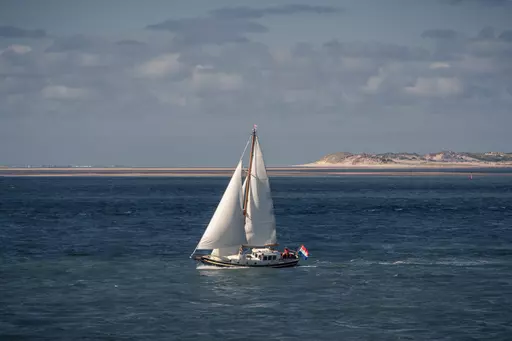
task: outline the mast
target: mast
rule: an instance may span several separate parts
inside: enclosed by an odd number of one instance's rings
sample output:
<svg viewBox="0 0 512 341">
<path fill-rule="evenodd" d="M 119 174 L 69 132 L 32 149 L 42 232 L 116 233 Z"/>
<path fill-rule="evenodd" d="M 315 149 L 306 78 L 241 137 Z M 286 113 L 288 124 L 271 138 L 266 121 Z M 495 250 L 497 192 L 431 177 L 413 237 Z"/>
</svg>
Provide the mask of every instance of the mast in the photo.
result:
<svg viewBox="0 0 512 341">
<path fill-rule="evenodd" d="M 249 166 L 247 176 L 246 186 L 245 190 L 244 199 L 243 211 L 243 215 L 246 216 L 247 210 L 247 206 L 249 195 L 249 187 L 250 183 L 253 158 L 254 149 L 256 137 L 256 126 L 255 124 L 252 133 L 252 139 L 250 157 Z"/>
</svg>

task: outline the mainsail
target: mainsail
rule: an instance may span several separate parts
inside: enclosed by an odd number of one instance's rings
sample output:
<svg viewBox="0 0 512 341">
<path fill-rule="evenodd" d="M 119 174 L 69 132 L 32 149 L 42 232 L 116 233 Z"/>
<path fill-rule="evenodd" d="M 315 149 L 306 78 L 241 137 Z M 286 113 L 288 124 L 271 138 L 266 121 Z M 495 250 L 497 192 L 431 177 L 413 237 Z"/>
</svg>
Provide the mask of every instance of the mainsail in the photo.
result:
<svg viewBox="0 0 512 341">
<path fill-rule="evenodd" d="M 268 244 L 276 244 L 276 226 L 270 186 L 263 158 L 262 151 L 259 144 L 258 138 L 254 135 L 254 147 L 252 165 L 250 172 L 248 200 L 246 210 L 246 214 L 245 231 L 248 244 L 262 246 Z"/>
<path fill-rule="evenodd" d="M 233 250 L 238 249 L 239 245 L 247 243 L 244 227 L 244 218 L 242 208 L 242 161 L 240 161 L 237 166 L 233 175 L 212 218 L 196 248 L 197 249 L 217 249 L 213 251 L 217 255 L 231 254 Z"/>
</svg>

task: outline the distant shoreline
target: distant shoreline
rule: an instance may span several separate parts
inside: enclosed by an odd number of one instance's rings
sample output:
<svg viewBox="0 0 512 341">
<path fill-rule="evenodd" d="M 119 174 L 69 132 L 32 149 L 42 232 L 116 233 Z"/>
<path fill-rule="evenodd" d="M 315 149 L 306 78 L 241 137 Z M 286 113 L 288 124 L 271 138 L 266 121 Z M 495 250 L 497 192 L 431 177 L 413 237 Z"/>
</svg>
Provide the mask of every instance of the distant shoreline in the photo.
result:
<svg viewBox="0 0 512 341">
<path fill-rule="evenodd" d="M 495 166 L 487 167 L 471 167 L 458 165 L 458 167 L 444 165 L 440 167 L 420 167 L 416 166 L 412 167 L 368 166 L 331 166 L 303 166 L 281 167 L 268 167 L 267 171 L 270 177 L 307 177 L 330 176 L 352 176 L 356 175 L 375 176 L 438 176 L 442 175 L 459 176 L 475 176 L 512 175 L 512 166 L 502 167 Z M 227 167 L 178 167 L 174 168 L 168 167 L 146 167 L 98 168 L 13 168 L 0 168 L 0 177 L 224 177 L 231 176 L 235 168 Z"/>
<path fill-rule="evenodd" d="M 482 163 L 453 163 L 441 162 L 437 163 L 432 162 L 428 163 L 414 163 L 406 164 L 408 163 L 382 164 L 356 164 L 352 165 L 341 163 L 337 164 L 335 163 L 329 164 L 325 163 L 314 163 L 298 165 L 296 167 L 323 169 L 328 169 L 332 168 L 337 169 L 352 169 L 356 168 L 365 169 L 417 169 L 428 169 L 432 168 L 445 169 L 487 169 L 485 168 L 494 169 L 512 169 L 512 164 L 502 164 L 492 163 L 488 164 Z"/>
<path fill-rule="evenodd" d="M 340 152 L 329 154 L 316 161 L 296 166 L 311 167 L 327 167 L 386 168 L 442 168 L 446 169 L 451 168 L 512 168 L 512 153 L 494 152 L 475 153 L 467 152 L 442 151 L 435 153 L 429 153 L 421 155 L 417 153 L 383 153 L 379 154 L 365 153 L 356 154 L 348 152 Z"/>
</svg>

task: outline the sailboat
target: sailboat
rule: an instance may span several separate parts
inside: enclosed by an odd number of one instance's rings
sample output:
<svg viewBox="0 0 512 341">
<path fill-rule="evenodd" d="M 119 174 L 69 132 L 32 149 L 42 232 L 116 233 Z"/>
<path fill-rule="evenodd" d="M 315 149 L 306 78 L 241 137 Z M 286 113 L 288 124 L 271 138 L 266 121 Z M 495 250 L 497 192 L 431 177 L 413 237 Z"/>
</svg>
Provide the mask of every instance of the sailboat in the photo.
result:
<svg viewBox="0 0 512 341">
<path fill-rule="evenodd" d="M 190 258 L 207 265 L 212 265 L 222 267 L 265 267 L 280 268 L 297 266 L 302 255 L 306 260 L 309 252 L 303 245 L 296 251 L 286 249 L 281 253 L 277 248 L 276 224 L 270 186 L 260 144 L 256 132 L 256 126 L 254 126 L 251 136 L 237 165 L 226 189 L 210 221 Z M 245 180 L 242 184 L 243 175 L 242 160 L 250 142 L 251 145 L 249 163 Z M 203 249 L 210 253 L 203 254 L 199 252 Z"/>
</svg>

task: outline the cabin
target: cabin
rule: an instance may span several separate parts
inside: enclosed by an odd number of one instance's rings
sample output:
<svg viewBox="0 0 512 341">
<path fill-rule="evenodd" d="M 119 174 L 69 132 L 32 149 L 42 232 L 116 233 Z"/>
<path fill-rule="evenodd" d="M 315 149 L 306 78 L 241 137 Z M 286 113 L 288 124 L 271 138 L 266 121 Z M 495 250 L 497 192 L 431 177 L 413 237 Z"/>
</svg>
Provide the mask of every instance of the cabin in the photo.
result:
<svg viewBox="0 0 512 341">
<path fill-rule="evenodd" d="M 253 249 L 251 253 L 246 255 L 246 260 L 251 260 L 256 259 L 262 261 L 277 261 L 281 259 L 281 255 L 279 251 L 273 250 L 266 248 L 261 249 L 257 248 Z"/>
</svg>

